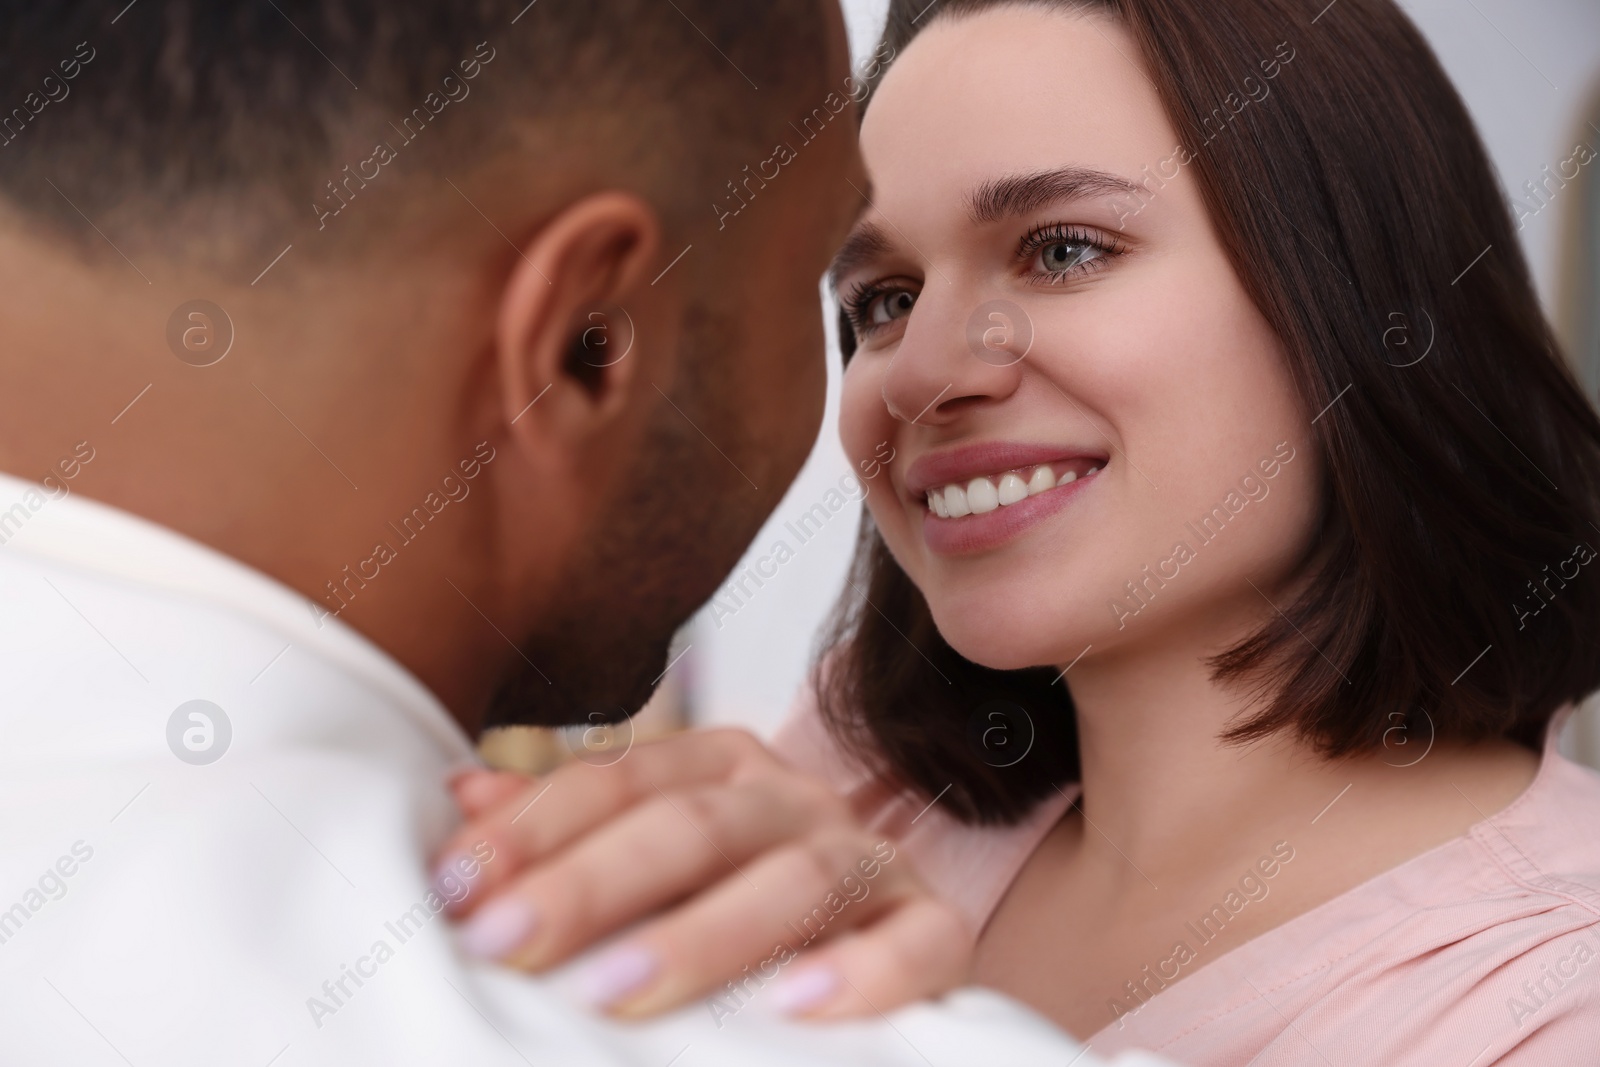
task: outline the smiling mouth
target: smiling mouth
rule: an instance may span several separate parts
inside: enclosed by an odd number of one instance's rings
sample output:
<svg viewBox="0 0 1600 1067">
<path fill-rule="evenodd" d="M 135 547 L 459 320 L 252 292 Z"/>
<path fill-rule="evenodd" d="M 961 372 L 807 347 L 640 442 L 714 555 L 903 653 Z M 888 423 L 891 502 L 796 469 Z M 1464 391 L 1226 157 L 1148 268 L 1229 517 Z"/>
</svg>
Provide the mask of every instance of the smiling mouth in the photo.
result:
<svg viewBox="0 0 1600 1067">
<path fill-rule="evenodd" d="M 955 519 L 986 514 L 1095 475 L 1102 470 L 1101 461 L 1087 457 L 1019 468 L 934 487 L 926 491 L 925 502 L 928 510 L 941 519 Z"/>
</svg>

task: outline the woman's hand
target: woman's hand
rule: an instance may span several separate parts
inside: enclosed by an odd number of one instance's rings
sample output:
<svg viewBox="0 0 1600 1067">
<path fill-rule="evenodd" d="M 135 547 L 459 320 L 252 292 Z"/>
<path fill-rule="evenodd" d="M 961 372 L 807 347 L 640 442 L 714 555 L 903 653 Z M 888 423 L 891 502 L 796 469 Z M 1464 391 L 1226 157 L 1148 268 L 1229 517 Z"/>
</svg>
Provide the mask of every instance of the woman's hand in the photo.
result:
<svg viewBox="0 0 1600 1067">
<path fill-rule="evenodd" d="M 639 919 L 649 919 L 589 964 L 578 979 L 585 996 L 618 1015 L 641 1016 L 668 1010 L 704 995 L 719 1020 L 753 1003 L 784 1014 L 835 1017 L 874 1013 L 947 991 L 967 977 L 975 937 L 955 908 L 932 896 L 891 842 L 862 828 L 845 802 L 821 781 L 790 769 L 746 731 L 705 729 L 638 746 L 611 767 L 572 762 L 539 779 L 497 772 L 469 772 L 453 784 L 468 820 L 441 854 L 440 879 L 473 871 L 470 891 L 453 909 L 466 919 L 461 941 L 468 951 L 531 971 L 547 970 Z M 487 842 L 494 859 L 481 865 L 466 857 L 483 854 Z"/>
</svg>

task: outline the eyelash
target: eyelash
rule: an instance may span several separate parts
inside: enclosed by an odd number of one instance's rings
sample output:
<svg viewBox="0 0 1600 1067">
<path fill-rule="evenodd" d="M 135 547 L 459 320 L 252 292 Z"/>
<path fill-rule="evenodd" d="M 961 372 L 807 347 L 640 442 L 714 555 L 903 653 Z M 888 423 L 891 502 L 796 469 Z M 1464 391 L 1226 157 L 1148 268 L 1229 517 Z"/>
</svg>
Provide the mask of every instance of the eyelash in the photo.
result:
<svg viewBox="0 0 1600 1067">
<path fill-rule="evenodd" d="M 1068 244 L 1083 245 L 1100 250 L 1104 255 L 1088 262 L 1059 271 L 1048 272 L 1049 284 L 1059 284 L 1070 276 L 1099 270 L 1109 263 L 1110 258 L 1120 255 L 1125 247 L 1114 238 L 1076 226 L 1054 223 L 1033 228 L 1022 240 L 1017 255 L 1019 261 L 1027 262 L 1041 249 L 1054 244 Z"/>
<path fill-rule="evenodd" d="M 877 282 L 856 284 L 842 297 L 842 303 L 851 326 L 858 339 L 865 336 L 871 331 L 865 319 L 872 306 L 878 298 L 901 290 L 883 285 Z"/>
<path fill-rule="evenodd" d="M 1060 285 L 1072 277 L 1097 271 L 1108 265 L 1110 259 L 1123 253 L 1125 247 L 1114 238 L 1073 225 L 1053 223 L 1034 227 L 1021 240 L 1016 255 L 1017 261 L 1025 263 L 1032 259 L 1040 250 L 1053 244 L 1077 244 L 1097 249 L 1105 254 L 1096 259 L 1061 270 L 1047 272 L 1037 284 Z M 858 339 L 864 338 L 878 328 L 867 323 L 867 315 L 878 298 L 905 290 L 904 286 L 886 285 L 881 282 L 869 282 L 854 285 L 841 299 L 847 318 Z"/>
</svg>

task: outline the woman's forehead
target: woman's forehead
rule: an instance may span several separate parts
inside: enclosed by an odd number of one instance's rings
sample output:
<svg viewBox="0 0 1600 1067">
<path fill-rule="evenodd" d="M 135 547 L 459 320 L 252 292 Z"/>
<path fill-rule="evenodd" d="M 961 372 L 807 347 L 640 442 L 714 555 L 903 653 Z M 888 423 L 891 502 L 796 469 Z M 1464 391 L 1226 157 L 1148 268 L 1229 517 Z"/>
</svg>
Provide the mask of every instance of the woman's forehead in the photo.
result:
<svg viewBox="0 0 1600 1067">
<path fill-rule="evenodd" d="M 869 169 L 880 186 L 902 175 L 917 175 L 920 184 L 970 188 L 1005 174 L 1031 173 L 1070 164 L 1132 177 L 1145 165 L 1170 154 L 1176 141 L 1152 81 L 1144 71 L 1133 38 L 1107 17 L 1008 4 L 980 14 L 943 18 L 917 36 L 897 59 L 877 89 L 863 123 L 862 148 Z"/>
</svg>

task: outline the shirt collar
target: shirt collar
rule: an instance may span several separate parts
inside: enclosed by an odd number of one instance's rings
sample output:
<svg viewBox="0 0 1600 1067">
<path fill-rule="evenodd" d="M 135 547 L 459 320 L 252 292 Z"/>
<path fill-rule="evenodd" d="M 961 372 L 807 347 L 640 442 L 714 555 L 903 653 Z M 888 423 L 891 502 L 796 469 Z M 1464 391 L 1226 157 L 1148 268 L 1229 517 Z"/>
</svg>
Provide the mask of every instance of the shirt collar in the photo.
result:
<svg viewBox="0 0 1600 1067">
<path fill-rule="evenodd" d="M 153 522 L 72 491 L 66 481 L 56 490 L 0 472 L 0 554 L 12 553 L 54 563 L 207 604 L 250 617 L 281 632 L 288 641 L 319 656 L 384 693 L 454 761 L 477 762 L 472 743 L 435 695 L 399 662 L 353 628 L 323 611 L 315 611 L 310 600 L 282 583 L 225 554 Z"/>
</svg>

